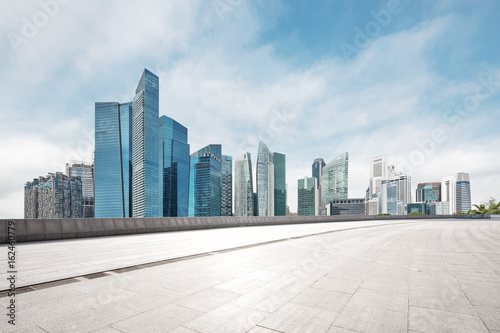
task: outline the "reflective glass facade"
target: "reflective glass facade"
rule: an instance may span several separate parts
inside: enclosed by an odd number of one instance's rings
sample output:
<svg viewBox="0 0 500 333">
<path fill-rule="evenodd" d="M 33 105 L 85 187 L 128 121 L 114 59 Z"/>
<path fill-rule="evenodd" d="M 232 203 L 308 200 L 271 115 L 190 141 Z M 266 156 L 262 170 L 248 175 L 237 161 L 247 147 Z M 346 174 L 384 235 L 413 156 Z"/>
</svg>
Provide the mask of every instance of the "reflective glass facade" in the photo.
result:
<svg viewBox="0 0 500 333">
<path fill-rule="evenodd" d="M 174 120 L 166 116 L 159 117 L 159 135 L 160 163 L 159 167 L 160 173 L 160 210 L 163 217 L 183 217 L 188 216 L 188 207 L 189 197 L 188 193 L 189 187 L 189 153 L 190 147 L 188 143 L 188 129 Z"/>
<path fill-rule="evenodd" d="M 266 145 L 261 141 L 259 144 L 256 173 L 258 210 L 258 216 L 274 216 L 274 171 L 273 156 Z"/>
<path fill-rule="evenodd" d="M 189 207 L 188 216 L 221 216 L 221 145 L 209 145 L 190 155 L 189 202 Z"/>
<path fill-rule="evenodd" d="M 251 154 L 248 152 L 235 160 L 235 216 L 254 216 L 254 204 L 253 181 Z"/>
<path fill-rule="evenodd" d="M 441 183 L 435 182 L 437 183 L 422 183 L 417 185 L 416 194 L 416 202 L 439 201 L 441 201 Z"/>
<path fill-rule="evenodd" d="M 325 165 L 325 163 L 323 159 L 322 158 L 318 158 L 316 159 L 315 159 L 312 165 L 312 176 L 317 179 L 316 180 L 317 186 L 319 187 L 321 179 L 322 171 L 322 170 Z"/>
<path fill-rule="evenodd" d="M 132 179 L 132 204 L 134 217 L 160 217 L 160 192 L 159 143 L 159 78 L 149 70 L 145 69 L 139 82 L 133 102 L 132 135 L 132 168 L 133 172 Z"/>
<path fill-rule="evenodd" d="M 287 197 L 286 170 L 286 155 L 284 154 L 273 152 L 274 176 L 274 216 L 286 216 Z"/>
<path fill-rule="evenodd" d="M 468 212 L 471 208 L 471 200 L 470 181 L 469 174 L 465 173 L 458 173 L 456 181 L 456 212 Z"/>
<path fill-rule="evenodd" d="M 323 169 L 321 189 L 321 195 L 322 205 L 321 203 L 322 214 L 325 214 L 325 208 L 328 203 L 335 199 L 348 199 L 348 152 L 346 152 L 341 154 L 326 164 Z"/>
<path fill-rule="evenodd" d="M 317 181 L 315 177 L 307 177 L 298 180 L 298 210 L 297 212 L 299 216 L 312 216 L 316 215 L 318 204 L 317 206 L 318 196 Z"/>
<path fill-rule="evenodd" d="M 222 155 L 221 160 L 221 216 L 233 216 L 232 209 L 232 156 Z"/>
<path fill-rule="evenodd" d="M 131 125 L 132 103 L 127 103 L 121 104 L 114 102 L 95 103 L 95 218 L 123 217 L 131 217 L 131 166 L 132 146 L 131 137 L 132 130 Z"/>
</svg>

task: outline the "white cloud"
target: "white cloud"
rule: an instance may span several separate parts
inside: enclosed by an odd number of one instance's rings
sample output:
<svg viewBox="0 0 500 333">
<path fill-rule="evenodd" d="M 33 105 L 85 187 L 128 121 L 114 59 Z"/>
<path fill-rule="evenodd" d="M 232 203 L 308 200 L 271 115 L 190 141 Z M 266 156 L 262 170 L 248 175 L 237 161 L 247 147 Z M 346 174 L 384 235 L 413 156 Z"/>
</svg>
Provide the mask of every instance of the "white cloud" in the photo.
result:
<svg viewBox="0 0 500 333">
<path fill-rule="evenodd" d="M 22 196 L 16 199 L 13 194 L 28 180 L 51 171 L 52 161 L 67 162 L 69 152 L 76 151 L 81 156 L 89 140 L 85 132 L 92 131 L 93 103 L 105 99 L 124 102 L 131 99 L 143 66 L 160 76 L 160 114 L 166 114 L 188 127 L 192 152 L 210 143 L 223 143 L 223 153 L 238 157 L 247 149 L 252 153 L 255 173 L 256 151 L 259 139 L 263 139 L 272 151 L 286 153 L 288 161 L 288 204 L 296 211 L 297 179 L 311 175 L 311 163 L 319 156 L 328 161 L 345 150 L 350 152 L 349 191 L 351 197 L 363 197 L 368 181 L 368 160 L 375 155 L 389 154 L 389 159 L 397 162 L 398 155 L 405 157 L 419 146 L 414 143 L 430 137 L 433 130 L 442 125 L 444 112 L 457 101 L 474 92 L 478 84 L 477 77 L 448 78 L 435 69 L 432 56 L 433 49 L 452 36 L 455 29 L 463 24 L 464 16 L 447 14 L 375 40 L 355 58 L 347 61 L 340 58 L 325 58 L 305 68 L 295 68 L 277 56 L 274 44 L 259 45 L 258 37 L 267 27 L 258 18 L 253 4 L 245 1 L 221 18 L 212 6 L 193 1 L 169 2 L 145 1 L 139 6 L 128 6 L 120 2 L 107 2 L 103 4 L 69 3 L 22 50 L 20 55 L 10 58 L 9 67 L 0 85 L 3 90 L 2 132 L 9 134 L 10 139 L 3 139 L 0 157 L 11 161 L 1 167 L 2 174 L 16 175 L 0 183 L 4 192 L 1 207 L 21 207 Z M 444 175 L 465 171 L 471 174 L 473 202 L 498 195 L 499 181 L 492 152 L 499 152 L 494 143 L 484 146 L 484 138 L 491 134 L 490 142 L 498 142 L 498 134 L 475 130 L 476 137 L 463 138 L 464 127 L 444 127 L 448 137 L 412 174 L 413 183 L 440 180 Z M 499 101 L 492 97 L 466 123 L 476 130 Z M 17 28 L 15 18 L 37 10 L 36 4 L 26 7 L 19 5 L 5 29 Z M 13 216 L 11 211 L 0 211 L 0 216 Z M 277 11 L 285 10 L 276 4 Z"/>
</svg>

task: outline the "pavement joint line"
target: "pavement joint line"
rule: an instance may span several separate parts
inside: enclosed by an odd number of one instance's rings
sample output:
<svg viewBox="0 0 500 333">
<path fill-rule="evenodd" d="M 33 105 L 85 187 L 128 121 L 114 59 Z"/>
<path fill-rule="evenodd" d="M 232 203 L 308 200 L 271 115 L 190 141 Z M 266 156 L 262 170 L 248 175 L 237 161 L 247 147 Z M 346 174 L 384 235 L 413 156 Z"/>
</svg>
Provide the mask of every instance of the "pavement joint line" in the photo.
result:
<svg viewBox="0 0 500 333">
<path fill-rule="evenodd" d="M 338 256 L 344 257 L 357 260 L 364 261 L 377 264 L 382 265 L 398 268 L 406 269 L 414 271 L 420 272 L 423 270 L 414 268 L 402 266 L 383 263 L 371 260 L 364 259 L 359 257 L 348 256 L 333 252 L 320 249 L 297 245 L 291 244 L 288 245 L 290 246 L 300 248 L 308 249 L 316 251 L 319 251 L 331 254 Z"/>
<path fill-rule="evenodd" d="M 96 278 L 109 276 L 116 273 L 120 274 L 130 271 L 182 261 L 213 255 L 216 255 L 225 253 L 259 246 L 263 246 L 275 243 L 316 236 L 331 233 L 360 229 L 405 224 L 409 223 L 407 222 L 388 223 L 360 226 L 342 229 L 332 230 L 322 232 L 291 237 L 269 241 L 214 251 L 212 251 L 196 254 L 174 258 L 166 259 L 147 263 L 100 271 L 92 273 L 54 280 L 20 287 L 15 289 L 17 294 L 39 290 L 37 288 L 43 289 L 58 286 L 54 283 L 63 282 L 60 285 L 82 281 L 77 278 L 85 278 L 88 276 L 99 274 L 106 274 Z M 0 298 L 6 297 L 10 289 L 0 290 Z M 422 222 L 427 222 L 424 220 L 415 220 L 415 223 Z M 456 219 L 451 218 L 449 219 L 443 219 L 442 222 Z"/>
</svg>

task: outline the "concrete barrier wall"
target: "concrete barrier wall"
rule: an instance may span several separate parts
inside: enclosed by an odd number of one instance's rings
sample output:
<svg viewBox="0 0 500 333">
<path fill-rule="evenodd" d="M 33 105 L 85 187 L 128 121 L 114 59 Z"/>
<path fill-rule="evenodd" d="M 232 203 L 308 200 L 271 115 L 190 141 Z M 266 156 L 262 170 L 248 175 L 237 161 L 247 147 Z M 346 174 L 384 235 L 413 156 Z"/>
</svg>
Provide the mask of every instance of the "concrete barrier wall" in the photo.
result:
<svg viewBox="0 0 500 333">
<path fill-rule="evenodd" d="M 175 231 L 230 227 L 253 226 L 291 224 L 356 221 L 412 219 L 441 219 L 454 218 L 453 215 L 424 216 L 420 215 L 396 216 L 354 216 L 298 216 L 276 217 L 185 217 L 163 218 L 114 218 L 92 219 L 22 219 L 0 220 L 0 244 L 8 242 L 8 225 L 10 220 L 15 223 L 16 242 L 24 242 L 106 236 Z"/>
</svg>

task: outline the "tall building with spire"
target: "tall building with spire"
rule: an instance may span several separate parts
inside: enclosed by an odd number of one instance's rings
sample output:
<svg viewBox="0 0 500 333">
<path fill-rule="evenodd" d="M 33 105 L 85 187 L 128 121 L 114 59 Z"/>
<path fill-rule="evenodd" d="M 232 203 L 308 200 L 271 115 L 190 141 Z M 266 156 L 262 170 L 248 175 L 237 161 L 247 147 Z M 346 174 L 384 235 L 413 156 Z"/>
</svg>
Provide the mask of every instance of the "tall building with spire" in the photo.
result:
<svg viewBox="0 0 500 333">
<path fill-rule="evenodd" d="M 257 191 L 258 213 L 259 216 L 274 216 L 274 170 L 273 155 L 263 141 L 260 141 L 258 151 L 256 176 L 257 186 Z"/>
<path fill-rule="evenodd" d="M 234 216 L 253 216 L 254 214 L 253 180 L 252 167 L 251 154 L 247 152 L 235 160 L 234 176 L 235 186 L 234 200 L 235 208 Z"/>
</svg>

